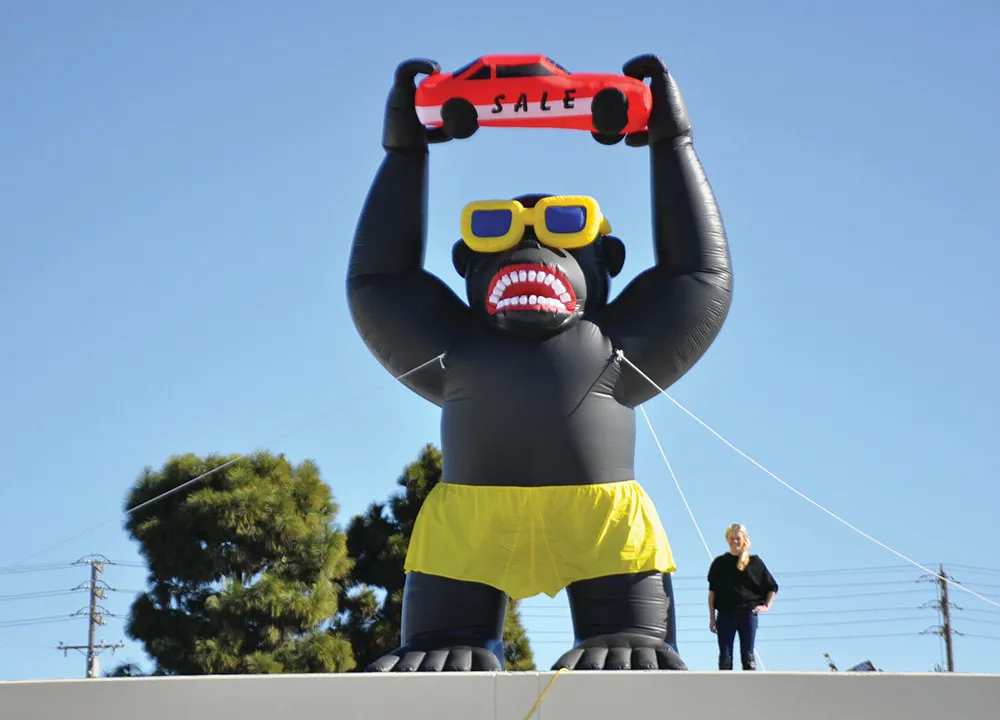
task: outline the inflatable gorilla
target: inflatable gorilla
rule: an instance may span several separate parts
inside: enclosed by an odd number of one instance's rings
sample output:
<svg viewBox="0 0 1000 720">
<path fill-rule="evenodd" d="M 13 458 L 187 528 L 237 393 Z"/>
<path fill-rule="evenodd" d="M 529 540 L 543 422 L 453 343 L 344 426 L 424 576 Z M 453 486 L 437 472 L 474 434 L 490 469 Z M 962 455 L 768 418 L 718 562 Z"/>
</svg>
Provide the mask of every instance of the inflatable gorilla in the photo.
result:
<svg viewBox="0 0 1000 720">
<path fill-rule="evenodd" d="M 621 353 L 664 389 L 690 369 L 714 341 L 729 311 L 732 288 L 729 248 L 715 198 L 693 147 L 690 123 L 681 94 L 660 58 L 646 55 L 625 63 L 624 74 L 650 81 L 654 101 L 647 130 L 625 139 L 629 146 L 649 146 L 656 264 L 638 276 L 610 303 L 610 280 L 624 267 L 625 249 L 592 197 L 523 195 L 514 200 L 471 203 L 462 214 L 462 239 L 453 246 L 453 266 L 466 282 L 468 305 L 423 267 L 426 226 L 428 144 L 450 140 L 443 130 L 425 128 L 416 116 L 414 77 L 438 68 L 432 61 L 412 60 L 399 65 L 387 104 L 383 140 L 386 154 L 366 199 L 353 242 L 347 279 L 348 301 L 359 334 L 380 363 L 396 377 L 423 364 L 427 366 L 401 379 L 407 387 L 442 408 L 443 477 L 427 498 L 417 518 L 407 554 L 400 647 L 367 667 L 369 671 L 486 671 L 503 669 L 502 631 L 508 599 L 567 591 L 577 640 L 552 669 L 686 669 L 676 650 L 670 576 L 676 565 L 654 505 L 634 478 L 635 408 L 659 392 L 621 358 Z"/>
</svg>

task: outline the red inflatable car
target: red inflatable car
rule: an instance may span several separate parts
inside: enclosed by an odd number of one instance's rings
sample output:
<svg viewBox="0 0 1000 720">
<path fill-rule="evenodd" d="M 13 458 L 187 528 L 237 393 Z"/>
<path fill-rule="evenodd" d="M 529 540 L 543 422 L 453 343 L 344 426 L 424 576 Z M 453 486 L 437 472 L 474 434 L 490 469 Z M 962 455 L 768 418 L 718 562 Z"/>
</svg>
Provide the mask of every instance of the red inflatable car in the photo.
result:
<svg viewBox="0 0 1000 720">
<path fill-rule="evenodd" d="M 436 73 L 423 80 L 416 90 L 416 106 L 418 117 L 427 127 L 442 127 L 449 136 L 457 138 L 469 137 L 481 126 L 497 126 L 531 128 L 541 127 L 589 130 L 599 141 L 611 144 L 620 140 L 627 134 L 645 130 L 652 104 L 651 90 L 643 81 L 623 75 L 594 73 L 572 73 L 544 55 L 486 55 L 451 73 Z"/>
</svg>

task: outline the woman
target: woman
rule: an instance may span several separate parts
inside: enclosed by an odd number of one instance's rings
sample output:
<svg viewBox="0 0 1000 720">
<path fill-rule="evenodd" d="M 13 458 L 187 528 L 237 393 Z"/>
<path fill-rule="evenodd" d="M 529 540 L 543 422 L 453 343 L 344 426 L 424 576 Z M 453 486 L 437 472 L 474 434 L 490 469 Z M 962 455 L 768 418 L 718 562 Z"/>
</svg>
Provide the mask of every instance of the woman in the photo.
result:
<svg viewBox="0 0 1000 720">
<path fill-rule="evenodd" d="M 754 647 L 758 613 L 769 611 L 779 586 L 762 560 L 756 555 L 749 555 L 750 541 L 746 528 L 742 524 L 734 523 L 725 532 L 729 553 L 716 557 L 711 564 L 708 574 L 709 592 L 710 630 L 718 636 L 719 670 L 732 670 L 735 635 L 739 633 L 742 670 L 756 671 Z"/>
</svg>

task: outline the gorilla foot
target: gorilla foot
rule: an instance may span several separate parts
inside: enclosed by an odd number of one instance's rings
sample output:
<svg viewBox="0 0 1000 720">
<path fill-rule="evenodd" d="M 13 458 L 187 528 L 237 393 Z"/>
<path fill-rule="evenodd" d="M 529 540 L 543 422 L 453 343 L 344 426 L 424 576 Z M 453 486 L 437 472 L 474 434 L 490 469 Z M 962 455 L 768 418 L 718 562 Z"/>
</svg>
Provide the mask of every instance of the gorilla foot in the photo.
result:
<svg viewBox="0 0 1000 720">
<path fill-rule="evenodd" d="M 482 647 L 457 645 L 427 650 L 403 647 L 381 657 L 366 668 L 366 672 L 496 672 L 504 670 L 494 652 Z"/>
<path fill-rule="evenodd" d="M 686 665 L 676 652 L 662 641 L 652 637 L 635 634 L 620 633 L 596 636 L 583 641 L 577 646 L 563 654 L 553 666 L 552 670 L 566 669 L 577 670 L 687 670 Z"/>
</svg>

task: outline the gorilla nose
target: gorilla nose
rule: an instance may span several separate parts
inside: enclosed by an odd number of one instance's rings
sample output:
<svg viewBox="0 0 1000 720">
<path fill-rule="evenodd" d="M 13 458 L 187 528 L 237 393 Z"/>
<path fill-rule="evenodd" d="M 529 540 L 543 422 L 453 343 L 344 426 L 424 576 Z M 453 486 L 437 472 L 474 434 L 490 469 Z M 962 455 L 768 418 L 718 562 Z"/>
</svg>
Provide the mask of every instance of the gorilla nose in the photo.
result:
<svg viewBox="0 0 1000 720">
<path fill-rule="evenodd" d="M 525 230 L 524 234 L 520 243 L 520 246 L 528 248 L 539 248 L 541 245 L 533 228 L 529 226 Z"/>
</svg>

